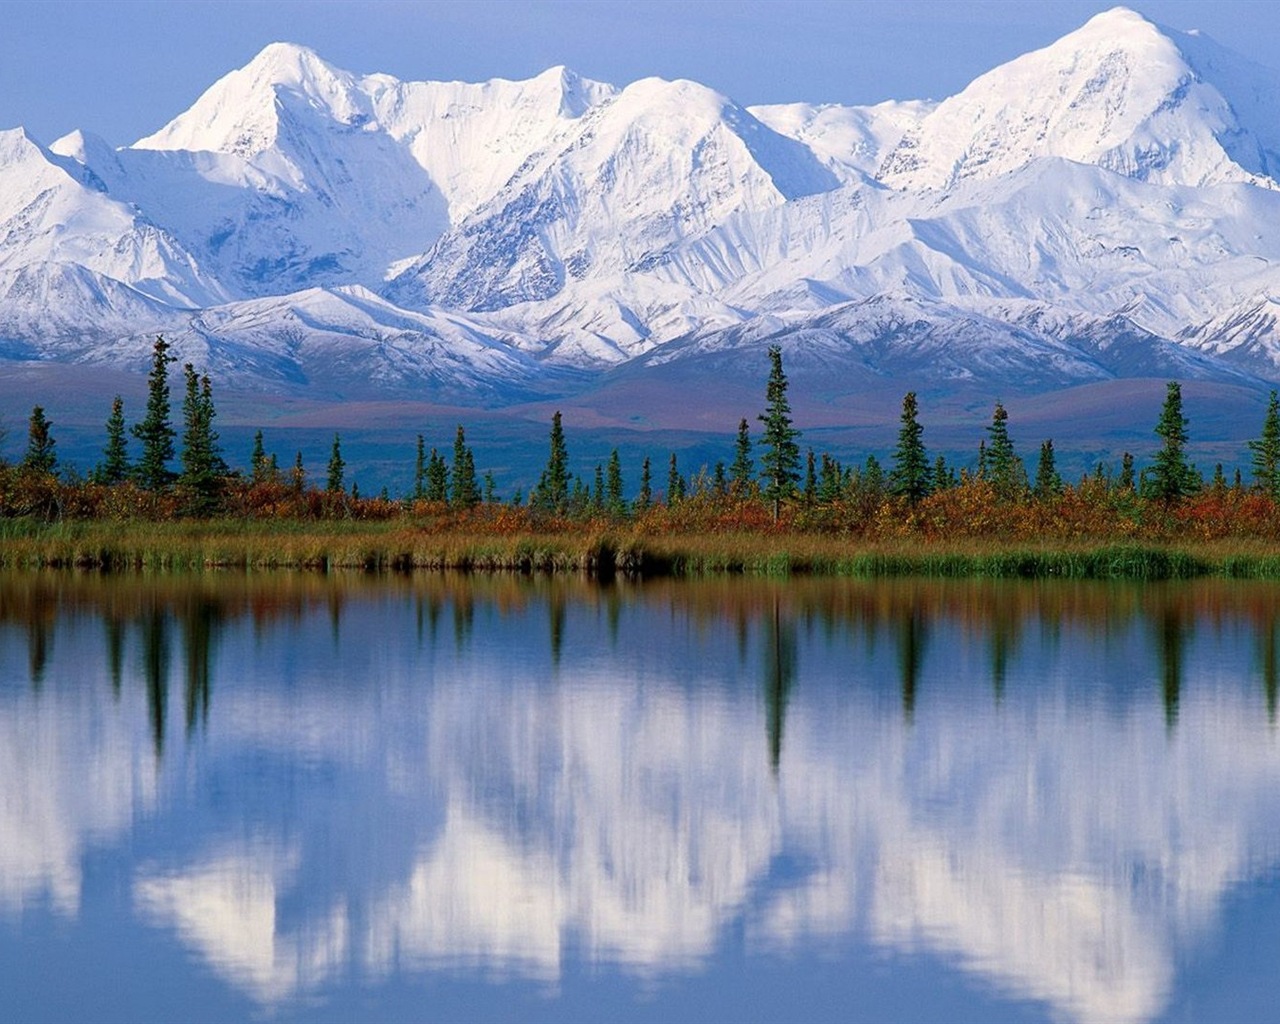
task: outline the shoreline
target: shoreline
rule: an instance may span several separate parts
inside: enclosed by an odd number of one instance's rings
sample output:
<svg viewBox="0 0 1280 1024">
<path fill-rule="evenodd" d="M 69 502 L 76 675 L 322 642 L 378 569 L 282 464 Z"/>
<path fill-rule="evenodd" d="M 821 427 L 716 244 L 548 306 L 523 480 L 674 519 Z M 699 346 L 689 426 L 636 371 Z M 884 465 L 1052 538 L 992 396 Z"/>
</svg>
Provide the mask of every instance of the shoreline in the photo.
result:
<svg viewBox="0 0 1280 1024">
<path fill-rule="evenodd" d="M 1201 578 L 1280 579 L 1280 544 L 1259 538 L 1224 538 L 1215 540 L 1106 538 L 1061 539 L 989 538 L 868 540 L 797 531 L 671 532 L 660 535 L 628 529 L 500 533 L 418 529 L 401 523 L 202 521 L 145 524 L 78 521 L 0 529 L 0 568 L 11 570 L 77 570 L 108 572 L 199 572 L 217 570 L 416 572 L 569 573 L 599 578 L 687 578 L 740 575 L 759 577 L 816 576 L 838 577 L 1031 578 L 1161 580 Z"/>
</svg>

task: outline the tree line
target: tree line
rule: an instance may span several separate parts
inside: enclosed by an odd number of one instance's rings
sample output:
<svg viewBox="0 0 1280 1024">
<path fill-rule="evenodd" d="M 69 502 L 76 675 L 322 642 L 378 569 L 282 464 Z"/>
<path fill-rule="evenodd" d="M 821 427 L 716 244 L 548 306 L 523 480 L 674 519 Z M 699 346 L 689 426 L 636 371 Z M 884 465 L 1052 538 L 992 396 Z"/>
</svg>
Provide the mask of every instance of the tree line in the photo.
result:
<svg viewBox="0 0 1280 1024">
<path fill-rule="evenodd" d="M 180 432 L 173 424 L 168 368 L 176 361 L 162 336 L 153 347 L 143 419 L 127 427 L 122 399 L 116 395 L 107 421 L 101 459 L 87 477 L 60 471 L 52 425 L 39 404 L 31 410 L 26 451 L 17 465 L 0 464 L 0 516 L 76 516 L 191 517 L 234 516 L 387 518 L 425 507 L 464 513 L 501 506 L 546 518 L 623 520 L 688 504 L 716 513 L 751 505 L 768 521 L 810 525 L 850 524 L 890 506 L 908 518 L 949 492 L 981 491 L 988 506 L 999 507 L 1086 497 L 1118 507 L 1148 503 L 1170 511 L 1202 494 L 1249 496 L 1280 502 L 1280 404 L 1273 390 L 1258 439 L 1249 442 L 1252 478 L 1247 488 L 1238 469 L 1229 484 L 1219 463 L 1210 481 L 1187 459 L 1188 427 L 1179 382 L 1170 381 L 1155 431 L 1160 443 L 1151 464 L 1138 472 L 1133 456 L 1125 451 L 1117 468 L 1101 464 L 1071 486 L 1060 475 L 1052 439 L 1042 441 L 1032 475 L 1014 447 L 1004 406 L 997 401 L 973 463 L 961 468 L 927 452 L 916 392 L 903 396 L 898 437 L 887 468 L 874 455 L 849 466 L 827 453 L 801 452 L 801 432 L 794 426 L 780 347 L 768 349 L 769 369 L 758 437 L 741 418 L 730 458 L 686 476 L 674 451 L 667 460 L 665 481 L 657 481 L 650 457 L 643 458 L 637 488 L 628 489 L 618 448 L 588 476 L 573 473 L 560 411 L 552 416 L 546 462 L 534 487 L 502 499 L 491 471 L 480 475 L 463 425 L 458 424 L 449 458 L 418 435 L 411 489 L 400 495 L 361 496 L 355 484 L 348 487 L 340 433 L 334 435 L 322 486 L 311 480 L 299 451 L 287 469 L 267 450 L 262 430 L 256 432 L 246 472 L 228 466 L 215 425 L 216 413 L 210 378 L 188 363 L 184 366 Z M 136 459 L 130 457 L 129 438 L 141 447 Z"/>
</svg>

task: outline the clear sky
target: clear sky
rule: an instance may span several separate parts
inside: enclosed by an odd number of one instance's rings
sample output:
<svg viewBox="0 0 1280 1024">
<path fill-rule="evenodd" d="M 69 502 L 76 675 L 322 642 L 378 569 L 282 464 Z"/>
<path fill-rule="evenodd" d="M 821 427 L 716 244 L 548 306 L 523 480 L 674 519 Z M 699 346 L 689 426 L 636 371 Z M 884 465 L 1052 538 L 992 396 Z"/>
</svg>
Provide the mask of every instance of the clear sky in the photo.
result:
<svg viewBox="0 0 1280 1024">
<path fill-rule="evenodd" d="M 21 125 L 45 144 L 74 128 L 85 128 L 121 145 L 149 133 L 183 110 L 219 76 L 246 63 L 269 42 L 285 40 L 309 45 L 331 63 L 358 73 L 387 72 L 403 79 L 525 78 L 560 63 L 592 78 L 622 84 L 650 75 L 693 78 L 748 104 L 799 100 L 851 103 L 947 96 L 984 71 L 1027 50 L 1048 44 L 1114 3 L 1087 0 L 700 0 L 360 0 L 131 0 L 0 1 L 0 129 Z M 1129 5 L 1169 28 L 1198 28 L 1259 63 L 1280 68 L 1280 20 L 1273 5 L 1256 0 L 1134 0 Z"/>
</svg>

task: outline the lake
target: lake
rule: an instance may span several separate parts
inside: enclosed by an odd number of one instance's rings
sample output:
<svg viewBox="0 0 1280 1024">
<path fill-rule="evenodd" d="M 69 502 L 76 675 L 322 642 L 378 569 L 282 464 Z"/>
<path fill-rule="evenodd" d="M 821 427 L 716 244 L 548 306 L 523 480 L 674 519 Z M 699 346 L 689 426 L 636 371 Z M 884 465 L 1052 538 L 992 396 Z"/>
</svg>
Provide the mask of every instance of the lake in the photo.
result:
<svg viewBox="0 0 1280 1024">
<path fill-rule="evenodd" d="M 1160 585 L 739 579 L 602 586 L 571 578 L 321 575 L 103 576 L 0 574 L 0 985 L 7 1020 L 609 1020 L 776 1019 L 1132 1022 L 1280 1017 L 1271 980 L 1280 950 L 1280 586 L 1214 581 Z"/>
</svg>

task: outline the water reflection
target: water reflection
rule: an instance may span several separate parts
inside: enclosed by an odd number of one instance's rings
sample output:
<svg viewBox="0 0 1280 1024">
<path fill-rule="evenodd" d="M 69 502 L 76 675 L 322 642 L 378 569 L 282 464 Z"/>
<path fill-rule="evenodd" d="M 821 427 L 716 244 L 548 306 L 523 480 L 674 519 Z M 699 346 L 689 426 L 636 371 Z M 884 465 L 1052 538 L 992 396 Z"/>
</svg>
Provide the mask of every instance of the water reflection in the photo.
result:
<svg viewBox="0 0 1280 1024">
<path fill-rule="evenodd" d="M 994 1009 L 1007 994 L 1079 1020 L 1147 1021 L 1181 1006 L 1180 972 L 1213 933 L 1230 932 L 1227 898 L 1241 887 L 1271 885 L 1280 862 L 1280 754 L 1275 727 L 1279 594 L 1269 587 L 1215 583 L 1162 587 L 827 582 L 612 585 L 512 577 L 115 579 L 21 575 L 0 583 L 0 913 L 20 922 L 45 907 L 71 921 L 85 914 L 84 864 L 104 849 L 129 857 L 124 912 L 175 938 L 227 983 L 268 1007 L 408 972 L 471 971 L 564 984 L 572 960 L 657 979 L 706 970 L 737 941 L 751 958 L 825 952 L 848 962 L 887 949 L 983 979 Z"/>
</svg>

